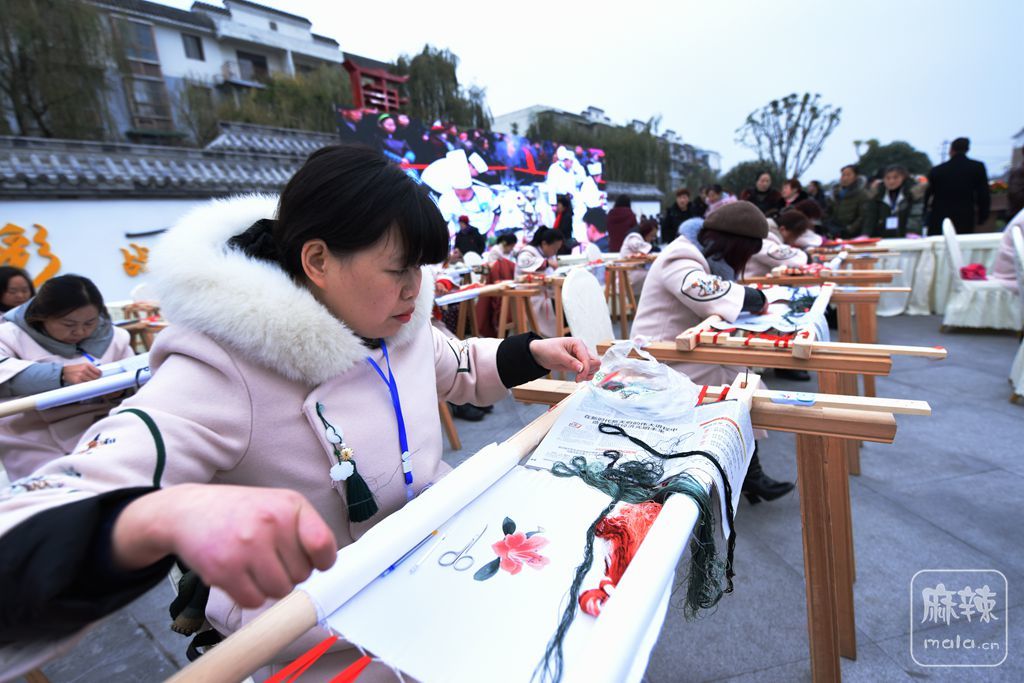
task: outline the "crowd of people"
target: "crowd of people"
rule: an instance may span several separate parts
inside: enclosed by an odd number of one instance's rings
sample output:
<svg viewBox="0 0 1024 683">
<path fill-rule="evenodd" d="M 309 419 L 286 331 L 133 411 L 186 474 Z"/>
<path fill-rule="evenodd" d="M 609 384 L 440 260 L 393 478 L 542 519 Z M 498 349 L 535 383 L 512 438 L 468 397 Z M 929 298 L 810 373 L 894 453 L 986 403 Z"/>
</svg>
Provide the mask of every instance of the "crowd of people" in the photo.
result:
<svg viewBox="0 0 1024 683">
<path fill-rule="evenodd" d="M 541 333 L 460 340 L 431 322 L 440 281 L 423 283 L 442 264 L 479 254 L 493 281 L 550 275 L 560 253 L 578 246 L 581 222 L 588 241 L 652 264 L 631 281 L 639 296 L 630 336 L 669 341 L 712 314 L 727 320 L 766 309 L 765 293 L 740 281 L 778 266 L 807 264 L 808 251 L 829 236 L 904 236 L 949 216 L 960 230 L 970 230 L 989 210 L 977 179 L 984 177 L 958 139 L 951 161 L 934 169 L 924 189 L 897 166 L 869 184 L 845 166 L 838 185 L 828 197 L 819 183 L 787 179 L 778 186 L 768 172 L 735 197 L 716 184 L 695 195 L 681 188 L 660 221 L 634 213 L 629 195 L 618 196 L 607 215 L 600 206 L 579 207 L 569 192 L 559 193 L 545 224 L 478 227 L 467 212 L 456 215 L 454 231 L 439 201 L 391 157 L 420 158 L 424 147 L 458 131 L 432 131 L 416 143 L 396 135 L 403 120 L 378 118 L 385 155 L 362 146 L 338 145 L 313 152 L 277 198 L 238 197 L 211 203 L 185 216 L 164 238 L 151 266 L 163 313 L 174 323 L 159 335 L 149 358 L 154 377 L 135 394 L 77 403 L 56 411 L 29 410 L 0 420 L 0 459 L 13 482 L 0 493 L 0 582 L 11 587 L 37 576 L 30 591 L 4 591 L 0 601 L 0 645 L 30 637 L 59 640 L 127 603 L 162 579 L 176 558 L 211 588 L 204 616 L 221 634 L 235 631 L 316 569 L 329 568 L 338 551 L 445 474 L 437 401 L 486 410 L 518 385 L 554 371 L 589 381 L 600 363 L 580 339 L 555 336 L 556 315 L 549 290 L 532 301 Z M 100 291 L 87 277 L 62 274 L 35 288 L 27 272 L 0 267 L 0 398 L 23 396 L 98 379 L 104 365 L 132 356 L 127 333 L 112 323 Z M 795 486 L 766 475 L 755 451 L 742 491 L 752 503 L 777 499 Z M 674 367 L 698 384 L 728 384 L 739 368 L 676 362 Z M 337 672 L 362 655 L 341 641 L 317 666 Z M 453 171 L 466 174 L 467 150 L 438 149 Z M 562 146 L 553 150 L 553 163 L 573 167 Z M 487 144 L 469 132 L 464 140 L 485 150 Z M 360 125 L 361 117 L 342 113 L 346 124 Z M 311 644 L 325 635 L 313 631 L 301 643 Z"/>
</svg>

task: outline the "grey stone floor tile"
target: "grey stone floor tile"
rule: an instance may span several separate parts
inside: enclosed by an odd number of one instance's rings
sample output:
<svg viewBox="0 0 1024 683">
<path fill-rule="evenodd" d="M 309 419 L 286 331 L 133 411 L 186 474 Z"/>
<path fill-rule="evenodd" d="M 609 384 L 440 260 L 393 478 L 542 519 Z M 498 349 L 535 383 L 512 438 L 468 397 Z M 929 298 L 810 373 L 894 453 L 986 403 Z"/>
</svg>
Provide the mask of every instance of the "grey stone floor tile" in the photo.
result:
<svg viewBox="0 0 1024 683">
<path fill-rule="evenodd" d="M 168 659 L 160 647 L 156 646 L 151 633 L 128 614 L 123 611 L 112 616 L 88 633 L 81 643 L 65 656 L 44 666 L 42 670 L 54 683 L 93 683 L 97 681 L 115 681 L 129 683 L 148 683 L 165 679 L 178 669 L 178 663 Z"/>
<path fill-rule="evenodd" d="M 897 637 L 877 642 L 877 646 L 884 650 L 897 666 L 915 679 L 931 681 L 957 683 L 965 681 L 988 683 L 1018 683 L 1024 679 L 1024 625 L 1021 620 L 1024 619 L 1024 607 L 1010 607 L 1008 622 L 1008 641 L 1005 660 L 1001 665 L 994 667 L 924 667 L 915 663 L 910 653 L 910 641 L 909 632 Z M 1011 582 L 1011 594 L 1014 589 Z"/>
<path fill-rule="evenodd" d="M 652 683 L 668 683 L 681 680 L 708 680 L 730 675 L 738 671 L 749 671 L 794 661 L 807 656 L 807 632 L 804 614 L 804 586 L 802 578 L 756 535 L 740 533 L 737 539 L 736 557 L 743 560 L 737 567 L 734 591 L 724 596 L 714 611 L 688 623 L 676 608 L 670 612 L 650 661 L 646 678 Z M 680 578 L 687 565 L 685 560 L 680 568 Z"/>
<path fill-rule="evenodd" d="M 865 639 L 859 639 L 857 656 L 856 660 L 840 659 L 842 680 L 846 683 L 873 683 L 883 681 L 893 683 L 914 680 L 900 668 L 884 650 L 874 643 Z M 811 666 L 809 657 L 775 666 L 719 679 L 715 683 L 777 683 L 783 681 L 811 681 Z"/>
</svg>

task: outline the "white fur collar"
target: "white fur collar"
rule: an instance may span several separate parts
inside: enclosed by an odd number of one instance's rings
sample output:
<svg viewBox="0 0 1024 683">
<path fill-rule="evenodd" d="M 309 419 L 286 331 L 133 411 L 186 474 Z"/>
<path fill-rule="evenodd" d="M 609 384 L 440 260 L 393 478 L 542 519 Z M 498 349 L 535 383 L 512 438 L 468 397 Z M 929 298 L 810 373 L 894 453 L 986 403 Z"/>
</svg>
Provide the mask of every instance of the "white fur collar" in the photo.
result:
<svg viewBox="0 0 1024 683">
<path fill-rule="evenodd" d="M 304 288 L 296 285 L 282 269 L 268 262 L 252 259 L 225 245 L 229 238 L 246 230 L 255 221 L 276 216 L 277 196 L 250 195 L 212 201 L 191 211 L 163 236 L 152 256 L 152 270 L 163 313 L 170 322 L 201 332 L 259 364 L 274 369 L 288 378 L 316 386 L 344 372 L 365 358 L 368 351 L 360 338 L 335 317 Z M 428 324 L 433 302 L 433 284 L 426 273 L 413 316 L 388 343 L 394 350 L 408 344 L 422 325 Z"/>
</svg>

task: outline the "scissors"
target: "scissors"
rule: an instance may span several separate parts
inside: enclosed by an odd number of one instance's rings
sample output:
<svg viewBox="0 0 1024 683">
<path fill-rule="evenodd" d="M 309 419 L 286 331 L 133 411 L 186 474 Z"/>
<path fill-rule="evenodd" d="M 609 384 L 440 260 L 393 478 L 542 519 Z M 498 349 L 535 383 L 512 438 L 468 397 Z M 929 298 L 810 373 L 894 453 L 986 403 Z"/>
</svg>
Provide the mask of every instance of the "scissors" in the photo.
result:
<svg viewBox="0 0 1024 683">
<path fill-rule="evenodd" d="M 486 525 L 464 548 L 457 552 L 453 550 L 447 551 L 440 556 L 438 562 L 440 566 L 447 567 L 451 567 L 457 571 L 465 571 L 472 567 L 475 561 L 473 557 L 466 554 L 486 531 L 489 525 Z"/>
</svg>

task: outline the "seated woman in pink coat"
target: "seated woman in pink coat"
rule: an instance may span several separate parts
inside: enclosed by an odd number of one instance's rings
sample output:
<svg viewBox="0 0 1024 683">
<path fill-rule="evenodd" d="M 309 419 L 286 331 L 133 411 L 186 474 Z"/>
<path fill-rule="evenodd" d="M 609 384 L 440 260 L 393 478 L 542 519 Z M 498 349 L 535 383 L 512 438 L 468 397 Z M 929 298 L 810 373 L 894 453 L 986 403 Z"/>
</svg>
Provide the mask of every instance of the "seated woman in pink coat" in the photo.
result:
<svg viewBox="0 0 1024 683">
<path fill-rule="evenodd" d="M 22 269 L 10 266 L 1 266 L 0 271 L 0 321 L 4 314 L 26 302 L 35 295 L 35 288 L 29 275 Z"/>
<path fill-rule="evenodd" d="M 518 279 L 524 276 L 539 276 L 550 275 L 558 266 L 557 255 L 564 242 L 562 234 L 557 230 L 542 227 L 537 229 L 530 243 L 517 253 L 515 261 L 515 277 Z M 531 298 L 530 303 L 540 334 L 546 337 L 553 337 L 556 332 L 555 308 L 553 301 L 553 292 L 550 286 L 541 285 L 541 293 Z"/>
<path fill-rule="evenodd" d="M 657 221 L 652 219 L 645 219 L 631 232 L 627 234 L 623 241 L 619 254 L 622 259 L 635 259 L 648 256 L 654 248 L 654 243 L 657 239 L 659 225 Z M 628 279 L 635 295 L 640 296 L 648 270 L 648 266 L 628 271 Z"/>
<path fill-rule="evenodd" d="M 758 277 L 766 275 L 778 266 L 799 267 L 808 264 L 808 254 L 795 245 L 801 236 L 811 230 L 811 223 L 800 211 L 789 210 L 776 217 L 776 226 L 770 226 L 767 237 L 763 240 L 761 249 L 748 260 L 743 273 L 743 277 Z"/>
<path fill-rule="evenodd" d="M 706 219 L 692 242 L 686 235 L 691 232 L 686 223 L 681 226 L 679 237 L 665 247 L 651 266 L 639 301 L 631 335 L 651 341 L 674 341 L 678 335 L 712 315 L 719 315 L 726 321 L 734 321 L 742 311 L 760 311 L 766 304 L 765 296 L 757 289 L 742 286 L 733 281 L 736 273 L 741 273 L 752 256 L 759 252 L 768 234 L 767 220 L 758 208 L 747 201 L 738 201 L 721 206 Z M 793 489 L 793 483 L 773 480 L 762 471 L 756 449 L 742 490 L 751 502 L 776 499 Z M 718 385 L 731 382 L 742 368 L 690 363 L 677 363 L 672 366 L 698 384 Z"/>
<path fill-rule="evenodd" d="M 64 275 L 45 282 L 35 297 L 4 315 L 6 322 L 0 323 L 0 386 L 0 401 L 14 397 L 27 396 L 99 378 L 103 374 L 97 365 L 123 359 L 133 355 L 129 342 L 129 333 L 111 325 L 101 294 L 93 282 L 77 275 Z M 0 458 L 9 478 L 15 480 L 25 477 L 44 464 L 70 452 L 92 423 L 105 416 L 118 402 L 112 399 L 98 399 L 40 411 L 30 410 L 0 419 Z"/>
<path fill-rule="evenodd" d="M 220 633 L 232 633 L 259 613 L 268 598 L 282 598 L 313 569 L 332 565 L 337 547 L 349 545 L 445 473 L 437 400 L 490 405 L 505 397 L 510 387 L 556 370 L 589 379 L 599 365 L 581 341 L 520 335 L 506 339 L 449 339 L 429 324 L 434 292 L 430 280 L 421 288 L 421 266 L 444 261 L 448 242 L 447 226 L 425 189 L 373 150 L 335 145 L 313 152 L 279 197 L 251 196 L 211 201 L 182 218 L 155 248 L 151 269 L 165 315 L 172 322 L 151 349 L 152 380 L 118 410 L 92 427 L 72 454 L 54 461 L 0 495 L 0 584 L 12 585 L 33 571 L 44 575 L 41 592 L 0 591 L 0 644 L 28 631 L 53 640 L 126 603 L 165 576 L 172 555 L 189 565 L 212 589 L 205 615 Z M 323 660 L 312 680 L 326 680 L 325 671 L 339 672 L 361 654 L 343 642 Z M 313 630 L 280 657 L 286 662 L 326 635 Z M 42 564 L 60 556 L 60 573 Z M 360 680 L 380 680 L 372 665 Z"/>
</svg>

